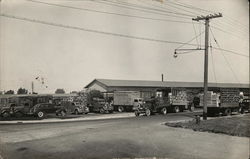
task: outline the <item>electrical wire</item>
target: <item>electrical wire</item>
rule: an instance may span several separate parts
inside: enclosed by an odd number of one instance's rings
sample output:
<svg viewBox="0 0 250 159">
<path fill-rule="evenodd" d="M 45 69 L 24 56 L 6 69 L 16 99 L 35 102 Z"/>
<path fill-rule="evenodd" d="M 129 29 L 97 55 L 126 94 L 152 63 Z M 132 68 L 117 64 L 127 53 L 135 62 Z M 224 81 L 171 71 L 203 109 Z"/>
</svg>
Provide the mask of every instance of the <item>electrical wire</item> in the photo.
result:
<svg viewBox="0 0 250 159">
<path fill-rule="evenodd" d="M 210 39 L 210 52 L 212 64 L 212 68 L 213 72 L 216 85 L 217 87 L 217 79 L 215 69 L 214 59 L 213 55 L 213 51 L 211 41 Z"/>
<path fill-rule="evenodd" d="M 162 43 L 177 44 L 183 44 L 191 46 L 196 46 L 196 44 L 188 44 L 181 42 L 165 40 L 154 39 L 152 38 L 142 37 L 129 35 L 117 33 L 108 32 L 97 30 L 74 26 L 61 24 L 50 22 L 35 19 L 25 18 L 25 17 L 10 15 L 1 13 L 0 16 L 13 19 L 19 20 L 26 21 L 34 23 L 42 24 L 52 26 L 64 28 L 69 29 L 79 30 L 82 31 L 95 33 L 100 34 L 113 36 L 127 38 L 139 40 L 142 40 L 156 42 Z"/>
<path fill-rule="evenodd" d="M 242 39 L 243 38 L 239 36 L 230 32 L 224 30 L 220 28 L 213 25 L 210 25 L 211 27 L 217 30 L 225 33 L 235 37 L 238 38 Z"/>
<path fill-rule="evenodd" d="M 181 42 L 166 40 L 154 39 L 152 38 L 135 36 L 123 34 L 108 32 L 98 30 L 90 29 L 68 25 L 58 24 L 59 23 L 48 22 L 40 20 L 27 18 L 24 17 L 11 15 L 2 13 L 0 16 L 12 19 L 20 20 L 25 21 L 42 24 L 52 26 L 64 28 L 78 30 L 82 31 L 89 32 L 106 35 L 121 37 L 125 38 L 129 38 L 133 39 L 149 41 L 163 43 L 177 44 L 181 45 L 198 46 L 195 44 L 193 44 Z M 231 53 L 237 55 L 245 57 L 249 57 L 249 56 L 233 51 L 220 48 L 220 47 L 218 48 L 214 47 L 214 49 L 221 50 L 225 52 Z M 201 47 L 203 46 L 202 44 Z"/>
<path fill-rule="evenodd" d="M 186 45 L 187 44 L 188 44 L 194 40 L 194 39 L 198 39 L 196 38 L 200 36 L 204 33 L 204 31 L 194 37 L 192 39 L 178 47 L 175 49 L 178 49 Z M 198 47 L 199 49 L 199 46 Z"/>
<path fill-rule="evenodd" d="M 145 9 L 141 9 L 137 8 L 124 5 L 122 5 L 118 3 L 107 1 L 93 1 L 91 2 L 99 3 L 111 6 L 115 6 L 116 7 L 129 9 L 142 12 L 149 13 L 153 14 L 166 16 L 178 18 L 186 19 L 190 20 L 190 18 L 181 16 L 166 14 L 167 13 L 157 12 Z"/>
<path fill-rule="evenodd" d="M 193 17 L 193 15 L 192 15 L 181 13 L 169 11 L 164 10 L 160 9 L 156 9 L 151 7 L 147 7 L 132 3 L 120 1 L 115 1 L 107 0 L 103 0 L 106 1 L 119 4 L 124 5 L 125 5 L 129 6 L 143 9 L 152 10 L 154 11 L 168 13 L 177 15 L 184 16 Z"/>
<path fill-rule="evenodd" d="M 148 6 L 152 7 L 152 6 L 161 10 L 164 9 L 165 10 L 169 10 L 169 5 L 168 7 L 166 4 L 162 4 L 166 7 L 156 5 L 152 3 L 149 4 L 147 1 L 143 0 L 136 0 Z M 194 12 L 191 12 L 192 14 L 188 14 L 177 12 L 180 14 L 186 15 L 190 17 L 194 17 L 194 15 L 197 15 L 192 13 Z M 171 7 L 173 8 L 170 7 L 172 9 L 175 8 L 176 10 L 176 7 Z M 182 12 L 186 10 L 181 10 Z M 167 6 L 168 8 L 166 8 Z M 178 7 L 177 9 L 179 9 Z M 190 13 L 189 11 L 188 13 Z"/>
<path fill-rule="evenodd" d="M 188 4 L 185 3 L 168 1 L 170 3 L 178 5 L 183 7 L 188 8 L 202 12 L 207 14 L 207 13 L 211 14 L 209 13 L 215 13 L 215 11 L 207 10 L 202 8 L 196 7 L 192 5 Z M 238 20 L 231 17 L 228 17 L 228 16 L 224 14 L 225 19 L 229 22 L 227 23 L 230 23 L 234 25 L 238 25 L 238 26 L 240 25 L 244 27 L 246 28 L 244 29 L 249 29 L 249 27 L 243 24 L 239 21 Z"/>
<path fill-rule="evenodd" d="M 73 9 L 85 11 L 94 12 L 104 14 L 106 14 L 120 16 L 135 18 L 142 19 L 151 20 L 167 22 L 171 22 L 182 23 L 190 24 L 193 22 L 184 21 L 174 20 L 166 19 L 162 19 L 147 17 L 134 15 L 124 14 L 112 12 L 102 11 L 86 8 L 75 7 L 66 5 L 57 4 L 53 3 L 43 2 L 35 0 L 27 0 L 27 1 L 35 3 L 47 5 L 59 7 L 71 9 Z"/>
<path fill-rule="evenodd" d="M 200 49 L 196 49 L 198 50 L 194 50 L 182 52 L 175 53 L 178 54 L 187 54 L 192 53 L 196 51 L 200 51 Z"/>
<path fill-rule="evenodd" d="M 222 54 L 225 60 L 233 75 L 237 82 L 240 84 L 240 82 L 235 73 L 232 67 L 224 54 L 222 50 L 221 49 L 221 54 Z M 210 27 L 210 31 L 212 35 L 215 42 L 220 49 L 220 46 L 213 33 L 212 29 Z"/>
<path fill-rule="evenodd" d="M 192 24 L 194 31 L 196 37 L 197 35 L 196 30 L 194 24 L 192 20 Z M 199 46 L 200 48 L 197 37 L 196 38 L 197 46 Z"/>
</svg>

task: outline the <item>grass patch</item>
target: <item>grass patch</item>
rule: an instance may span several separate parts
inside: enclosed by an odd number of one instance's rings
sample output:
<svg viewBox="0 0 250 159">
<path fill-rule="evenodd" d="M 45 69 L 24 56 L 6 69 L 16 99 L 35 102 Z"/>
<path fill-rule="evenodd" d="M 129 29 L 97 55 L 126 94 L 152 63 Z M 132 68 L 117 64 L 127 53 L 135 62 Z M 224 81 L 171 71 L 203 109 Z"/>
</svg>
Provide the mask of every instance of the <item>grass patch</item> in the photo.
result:
<svg viewBox="0 0 250 159">
<path fill-rule="evenodd" d="M 242 116 L 235 116 L 224 118 L 217 118 L 209 120 L 201 121 L 200 124 L 196 124 L 195 121 L 184 122 L 170 123 L 166 123 L 165 125 L 173 127 L 178 127 L 183 128 L 192 129 L 195 131 L 200 131 L 205 132 L 203 131 L 217 133 L 229 134 L 227 135 L 246 137 L 250 137 L 250 114 L 246 114 Z"/>
</svg>

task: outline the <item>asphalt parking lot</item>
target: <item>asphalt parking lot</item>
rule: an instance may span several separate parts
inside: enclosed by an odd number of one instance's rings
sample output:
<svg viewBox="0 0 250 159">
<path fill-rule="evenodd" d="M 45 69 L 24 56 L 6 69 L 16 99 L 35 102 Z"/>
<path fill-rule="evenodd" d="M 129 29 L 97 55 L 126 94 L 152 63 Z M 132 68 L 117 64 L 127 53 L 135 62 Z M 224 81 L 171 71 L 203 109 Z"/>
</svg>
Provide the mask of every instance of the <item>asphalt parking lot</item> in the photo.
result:
<svg viewBox="0 0 250 159">
<path fill-rule="evenodd" d="M 1 154 L 2 158 L 14 159 L 25 158 L 60 158 L 64 159 L 69 158 L 140 158 L 150 157 L 169 158 L 179 159 L 183 158 L 188 159 L 198 158 L 205 159 L 222 159 L 227 158 L 229 159 L 248 158 L 249 150 L 249 140 L 248 138 L 202 132 L 195 132 L 191 130 L 175 128 L 165 126 L 164 122 L 171 122 L 187 120 L 192 120 L 193 112 L 183 112 L 185 113 L 171 114 L 166 116 L 160 115 L 156 115 L 148 117 L 144 116 L 136 117 L 95 120 L 73 122 L 51 123 L 44 123 L 5 125 L 0 125 Z"/>
</svg>

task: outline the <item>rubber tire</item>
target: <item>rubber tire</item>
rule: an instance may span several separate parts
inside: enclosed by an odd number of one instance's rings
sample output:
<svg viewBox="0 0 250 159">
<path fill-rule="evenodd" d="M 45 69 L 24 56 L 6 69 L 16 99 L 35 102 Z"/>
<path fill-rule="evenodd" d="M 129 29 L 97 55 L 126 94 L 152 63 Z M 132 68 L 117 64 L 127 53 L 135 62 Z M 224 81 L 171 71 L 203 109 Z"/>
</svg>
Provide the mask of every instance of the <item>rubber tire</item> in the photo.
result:
<svg viewBox="0 0 250 159">
<path fill-rule="evenodd" d="M 190 110 L 192 113 L 195 109 L 195 106 L 192 104 L 190 108 Z"/>
<path fill-rule="evenodd" d="M 104 114 L 105 112 L 103 108 L 101 108 L 100 111 L 101 114 Z"/>
<path fill-rule="evenodd" d="M 174 109 L 174 113 L 179 113 L 180 111 L 180 107 L 178 106 L 176 106 L 172 109 Z"/>
<path fill-rule="evenodd" d="M 161 113 L 164 115 L 168 114 L 167 113 L 167 107 L 166 109 L 165 107 L 161 109 Z"/>
<path fill-rule="evenodd" d="M 117 108 L 118 112 L 124 112 L 124 110 L 125 110 L 123 106 L 118 106 L 118 110 Z"/>
<path fill-rule="evenodd" d="M 146 109 L 145 114 L 146 116 L 150 116 L 151 114 L 151 113 L 150 109 Z"/>
<path fill-rule="evenodd" d="M 37 114 L 37 117 L 41 119 L 45 117 L 45 113 L 43 111 L 39 111 Z"/>
<path fill-rule="evenodd" d="M 243 114 L 245 113 L 245 111 L 243 107 L 241 107 L 238 109 L 238 113 Z"/>
<path fill-rule="evenodd" d="M 2 117 L 5 118 L 6 118 L 10 117 L 10 113 L 8 112 L 4 112 L 3 114 L 2 112 Z"/>
<path fill-rule="evenodd" d="M 137 111 L 135 111 L 135 116 L 139 116 L 141 114 Z"/>
<path fill-rule="evenodd" d="M 224 111 L 224 115 L 228 116 L 232 114 L 231 109 L 225 109 Z"/>
<path fill-rule="evenodd" d="M 60 113 L 62 117 L 65 117 L 66 116 L 66 112 L 62 110 Z"/>
<path fill-rule="evenodd" d="M 79 115 L 79 111 L 76 109 L 74 112 L 75 115 Z"/>
</svg>

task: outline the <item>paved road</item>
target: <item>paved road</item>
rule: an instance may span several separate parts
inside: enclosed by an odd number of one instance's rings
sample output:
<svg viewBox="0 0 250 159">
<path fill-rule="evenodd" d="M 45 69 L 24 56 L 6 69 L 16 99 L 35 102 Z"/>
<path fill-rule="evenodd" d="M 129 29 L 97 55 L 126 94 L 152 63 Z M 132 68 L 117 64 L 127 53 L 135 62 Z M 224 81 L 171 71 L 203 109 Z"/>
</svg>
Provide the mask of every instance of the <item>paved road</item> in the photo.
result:
<svg viewBox="0 0 250 159">
<path fill-rule="evenodd" d="M 48 158 L 52 159 L 57 158 L 64 159 L 73 158 L 133 158 L 158 157 L 176 159 L 225 159 L 247 159 L 249 152 L 249 140 L 246 138 L 202 132 L 195 132 L 191 130 L 167 127 L 163 123 L 171 121 L 183 120 L 190 119 L 190 113 L 183 113 L 179 114 L 168 114 L 167 116 L 157 115 L 149 117 L 142 116 L 123 119 L 115 119 L 91 121 L 84 121 L 64 123 L 34 124 L 0 125 L 0 151 L 2 158 L 15 159 L 44 159 Z"/>
</svg>

